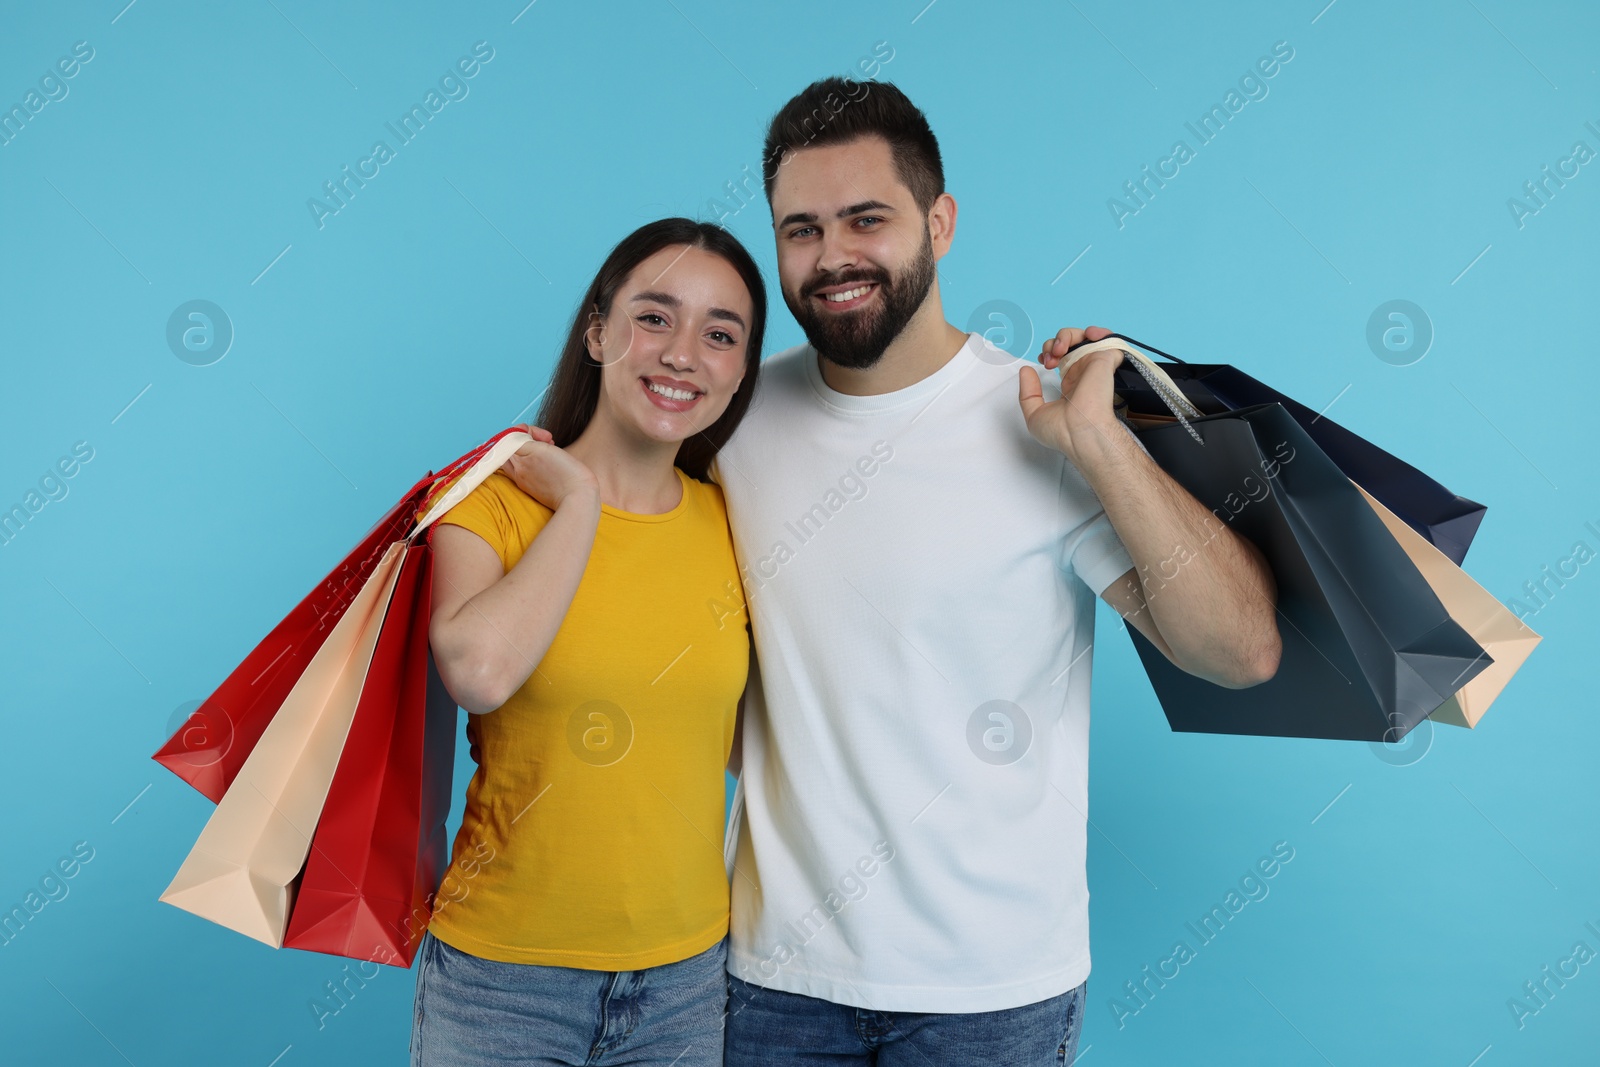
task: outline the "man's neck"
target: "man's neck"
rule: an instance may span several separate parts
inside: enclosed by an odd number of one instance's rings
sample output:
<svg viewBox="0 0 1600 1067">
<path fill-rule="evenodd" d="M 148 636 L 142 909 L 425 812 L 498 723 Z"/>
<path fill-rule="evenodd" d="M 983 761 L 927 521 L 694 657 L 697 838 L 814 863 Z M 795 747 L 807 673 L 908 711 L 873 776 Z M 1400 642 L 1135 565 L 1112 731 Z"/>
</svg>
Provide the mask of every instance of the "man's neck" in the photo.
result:
<svg viewBox="0 0 1600 1067">
<path fill-rule="evenodd" d="M 881 358 L 868 369 L 843 368 L 824 357 L 819 358 L 819 366 L 825 383 L 837 392 L 861 396 L 885 394 L 908 387 L 934 373 L 947 364 L 967 341 L 967 334 L 944 320 L 937 292 L 933 291 L 905 328 L 888 347 Z"/>
</svg>

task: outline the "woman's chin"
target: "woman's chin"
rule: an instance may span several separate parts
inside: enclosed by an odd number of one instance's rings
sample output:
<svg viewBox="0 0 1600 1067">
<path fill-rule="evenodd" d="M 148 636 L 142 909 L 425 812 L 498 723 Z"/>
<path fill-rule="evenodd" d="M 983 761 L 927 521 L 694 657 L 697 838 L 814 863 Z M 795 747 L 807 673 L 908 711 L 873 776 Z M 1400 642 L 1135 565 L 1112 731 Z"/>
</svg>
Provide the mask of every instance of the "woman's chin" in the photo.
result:
<svg viewBox="0 0 1600 1067">
<path fill-rule="evenodd" d="M 643 436 L 663 444 L 679 443 L 708 429 L 727 408 L 726 402 L 719 404 L 715 410 L 704 406 L 705 397 L 688 412 L 666 412 L 654 410 L 642 414 L 637 423 L 637 430 Z"/>
<path fill-rule="evenodd" d="M 637 436 L 653 443 L 663 445 L 677 445 L 703 431 L 706 427 L 701 425 L 699 420 L 686 417 L 671 417 L 670 421 L 659 418 L 649 418 L 638 422 L 634 429 Z"/>
</svg>

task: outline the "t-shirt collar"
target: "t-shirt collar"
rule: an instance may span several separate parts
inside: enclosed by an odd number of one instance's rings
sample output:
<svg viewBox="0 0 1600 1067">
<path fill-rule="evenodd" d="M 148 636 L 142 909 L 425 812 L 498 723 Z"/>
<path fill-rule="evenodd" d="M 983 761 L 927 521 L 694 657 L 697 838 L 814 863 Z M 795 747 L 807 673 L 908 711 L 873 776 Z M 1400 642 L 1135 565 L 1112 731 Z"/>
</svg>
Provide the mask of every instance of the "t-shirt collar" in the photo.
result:
<svg viewBox="0 0 1600 1067">
<path fill-rule="evenodd" d="M 901 389 L 885 393 L 861 396 L 843 393 L 833 389 L 824 381 L 820 367 L 821 358 L 812 345 L 806 344 L 802 352 L 802 360 L 807 378 L 817 398 L 826 406 L 846 414 L 878 414 L 891 412 L 915 405 L 924 405 L 969 371 L 977 361 L 973 346 L 981 341 L 980 335 L 968 332 L 966 341 L 950 360 L 930 375 Z"/>
</svg>

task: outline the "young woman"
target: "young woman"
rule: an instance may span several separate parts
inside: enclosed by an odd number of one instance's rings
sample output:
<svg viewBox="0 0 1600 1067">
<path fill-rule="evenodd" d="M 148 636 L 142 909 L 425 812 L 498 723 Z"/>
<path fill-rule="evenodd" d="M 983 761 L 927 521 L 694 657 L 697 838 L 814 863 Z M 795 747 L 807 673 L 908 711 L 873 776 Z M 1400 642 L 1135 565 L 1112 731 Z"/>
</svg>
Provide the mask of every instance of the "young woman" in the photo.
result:
<svg viewBox="0 0 1600 1067">
<path fill-rule="evenodd" d="M 729 892 L 723 857 L 724 783 L 749 663 L 747 617 L 720 488 L 705 479 L 709 462 L 748 409 L 757 377 L 766 310 L 760 270 L 736 239 L 713 224 L 668 218 L 642 227 L 617 244 L 586 291 L 539 414 L 535 440 L 440 520 L 436 533 L 431 645 L 442 681 L 466 711 L 474 773 L 451 860 L 418 956 L 412 1065 L 543 1064 L 721 1065 Z"/>
</svg>

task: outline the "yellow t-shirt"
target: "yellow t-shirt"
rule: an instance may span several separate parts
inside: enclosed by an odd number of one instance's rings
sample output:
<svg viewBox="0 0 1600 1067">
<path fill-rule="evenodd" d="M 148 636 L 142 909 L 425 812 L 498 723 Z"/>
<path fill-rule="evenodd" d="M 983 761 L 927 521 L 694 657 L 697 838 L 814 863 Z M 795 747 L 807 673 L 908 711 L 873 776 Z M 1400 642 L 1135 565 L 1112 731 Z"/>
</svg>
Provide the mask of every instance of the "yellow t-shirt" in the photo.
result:
<svg viewBox="0 0 1600 1067">
<path fill-rule="evenodd" d="M 464 815 L 429 925 L 436 937 L 463 951 L 497 961 L 609 970 L 634 970 L 680 961 L 715 945 L 728 931 L 729 889 L 723 855 L 726 767 L 749 662 L 747 616 L 721 489 L 679 473 L 683 499 L 666 514 L 635 514 L 602 505 L 595 542 L 573 602 L 549 650 L 527 682 L 502 707 L 468 719 L 467 733 L 477 770 L 469 784 Z M 553 513 L 497 472 L 439 520 L 472 530 L 494 548 L 509 572 Z"/>
</svg>

